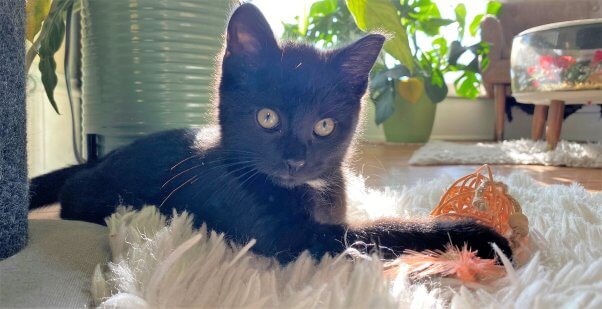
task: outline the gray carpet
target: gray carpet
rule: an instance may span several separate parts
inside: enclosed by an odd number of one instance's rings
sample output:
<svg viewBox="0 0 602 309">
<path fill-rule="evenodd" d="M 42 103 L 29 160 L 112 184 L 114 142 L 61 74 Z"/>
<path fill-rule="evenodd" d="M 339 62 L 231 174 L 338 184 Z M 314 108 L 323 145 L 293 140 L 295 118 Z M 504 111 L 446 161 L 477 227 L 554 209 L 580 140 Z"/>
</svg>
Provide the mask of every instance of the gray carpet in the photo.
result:
<svg viewBox="0 0 602 309">
<path fill-rule="evenodd" d="M 27 241 L 28 186 L 26 153 L 25 96 L 25 82 L 24 61 L 25 55 L 24 44 L 25 0 L 0 0 L 0 7 L 0 259 L 6 258 L 21 250 Z"/>
<path fill-rule="evenodd" d="M 57 220 L 31 220 L 29 228 L 29 243 L 25 248 L 16 254 L 0 262 L 0 308 L 85 308 L 91 306 L 90 283 L 96 264 L 105 264 L 109 258 L 109 238 L 107 228 L 99 225 L 79 221 Z"/>
</svg>

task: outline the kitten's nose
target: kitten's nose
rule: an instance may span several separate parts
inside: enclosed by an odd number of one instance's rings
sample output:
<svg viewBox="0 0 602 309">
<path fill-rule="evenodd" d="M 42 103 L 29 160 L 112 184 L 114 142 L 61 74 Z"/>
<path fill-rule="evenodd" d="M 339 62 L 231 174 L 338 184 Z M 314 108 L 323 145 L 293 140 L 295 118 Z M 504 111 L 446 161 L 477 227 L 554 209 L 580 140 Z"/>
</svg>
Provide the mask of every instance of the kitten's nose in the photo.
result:
<svg viewBox="0 0 602 309">
<path fill-rule="evenodd" d="M 292 159 L 288 159 L 284 161 L 289 170 L 289 172 L 292 172 L 297 171 L 305 165 L 305 160 L 298 160 Z"/>
</svg>

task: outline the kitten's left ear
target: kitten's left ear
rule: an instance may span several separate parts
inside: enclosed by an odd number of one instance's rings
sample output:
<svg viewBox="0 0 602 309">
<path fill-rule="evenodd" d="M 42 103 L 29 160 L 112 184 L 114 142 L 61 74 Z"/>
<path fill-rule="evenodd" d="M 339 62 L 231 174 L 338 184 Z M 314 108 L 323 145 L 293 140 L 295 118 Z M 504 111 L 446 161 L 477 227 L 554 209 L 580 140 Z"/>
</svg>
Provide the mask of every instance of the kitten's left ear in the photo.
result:
<svg viewBox="0 0 602 309">
<path fill-rule="evenodd" d="M 253 5 L 248 3 L 244 3 L 235 10 L 230 19 L 227 28 L 227 39 L 226 56 L 231 56 L 255 57 L 267 52 L 278 48 L 278 44 L 270 27 L 269 24 L 258 8 Z"/>
<path fill-rule="evenodd" d="M 334 60 L 351 85 L 358 94 L 363 94 L 367 87 L 369 73 L 377 58 L 385 41 L 385 36 L 378 34 L 370 34 L 339 50 L 335 51 Z"/>
</svg>

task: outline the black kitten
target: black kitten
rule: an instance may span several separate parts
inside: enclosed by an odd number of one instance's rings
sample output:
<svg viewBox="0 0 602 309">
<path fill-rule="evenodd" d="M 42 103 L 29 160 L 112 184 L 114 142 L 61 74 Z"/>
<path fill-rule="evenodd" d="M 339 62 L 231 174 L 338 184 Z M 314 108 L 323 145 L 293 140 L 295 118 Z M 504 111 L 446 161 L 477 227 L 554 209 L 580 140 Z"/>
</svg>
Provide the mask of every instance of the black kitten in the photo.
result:
<svg viewBox="0 0 602 309">
<path fill-rule="evenodd" d="M 62 218 L 88 221 L 102 224 L 120 203 L 140 207 L 146 204 L 159 205 L 162 212 L 169 215 L 173 208 L 194 214 L 196 225 L 205 224 L 240 244 L 256 238 L 254 252 L 288 262 L 307 249 L 316 257 L 344 250 L 345 245 L 359 241 L 388 248 L 384 253 L 385 257 L 391 257 L 405 250 L 442 249 L 450 242 L 460 245 L 466 242 L 483 257 L 494 256 L 490 243 L 496 242 L 507 254 L 512 254 L 507 241 L 491 229 L 469 221 L 418 223 L 391 220 L 370 223 L 360 227 L 345 224 L 345 201 L 344 161 L 353 139 L 361 108 L 361 100 L 366 91 L 369 72 L 385 40 L 383 36 L 375 34 L 369 35 L 346 47 L 330 51 L 319 51 L 309 46 L 288 43 L 278 44 L 265 18 L 253 5 L 243 4 L 233 14 L 229 22 L 219 87 L 219 129 L 185 129 L 155 134 L 112 152 L 100 161 L 63 169 L 32 180 L 31 209 L 60 200 Z"/>
</svg>

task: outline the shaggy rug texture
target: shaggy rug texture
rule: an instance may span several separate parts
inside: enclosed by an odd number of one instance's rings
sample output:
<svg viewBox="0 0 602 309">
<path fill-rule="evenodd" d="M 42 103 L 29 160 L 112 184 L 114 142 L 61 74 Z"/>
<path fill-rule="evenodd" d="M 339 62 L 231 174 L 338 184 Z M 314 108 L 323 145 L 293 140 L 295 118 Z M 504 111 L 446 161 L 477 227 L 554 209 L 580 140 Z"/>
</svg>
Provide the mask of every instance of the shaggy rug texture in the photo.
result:
<svg viewBox="0 0 602 309">
<path fill-rule="evenodd" d="M 546 142 L 522 139 L 492 143 L 478 143 L 472 144 L 437 141 L 429 142 L 414 153 L 410 160 L 410 164 L 417 165 L 462 164 L 531 164 L 555 166 L 602 168 L 602 143 L 581 144 L 576 142 L 560 141 L 555 150 L 548 151 Z"/>
<path fill-rule="evenodd" d="M 195 230 L 191 227 L 191 217 L 186 214 L 177 215 L 169 222 L 152 206 L 136 212 L 122 209 L 108 220 L 112 262 L 98 266 L 93 279 L 92 290 L 96 303 L 101 307 L 145 308 L 200 307 L 249 307 L 309 308 L 313 307 L 396 308 L 602 308 L 602 193 L 590 193 L 577 184 L 569 186 L 541 186 L 524 174 L 516 174 L 500 179 L 508 184 L 510 193 L 519 201 L 530 220 L 530 243 L 534 252 L 522 266 L 514 267 L 506 260 L 507 276 L 486 284 L 461 285 L 455 280 L 434 278 L 423 281 L 411 281 L 403 268 L 395 277 L 383 276 L 383 263 L 375 256 L 363 256 L 351 249 L 339 256 L 325 258 L 316 263 L 306 255 L 284 268 L 267 259 L 256 256 L 248 251 L 254 242 L 233 249 L 226 245 L 223 236 L 205 229 Z M 362 220 L 394 215 L 405 218 L 427 216 L 453 179 L 444 177 L 397 191 L 367 189 L 361 179 L 354 179 L 350 186 L 349 195 L 351 206 L 349 216 L 351 220 Z"/>
</svg>

